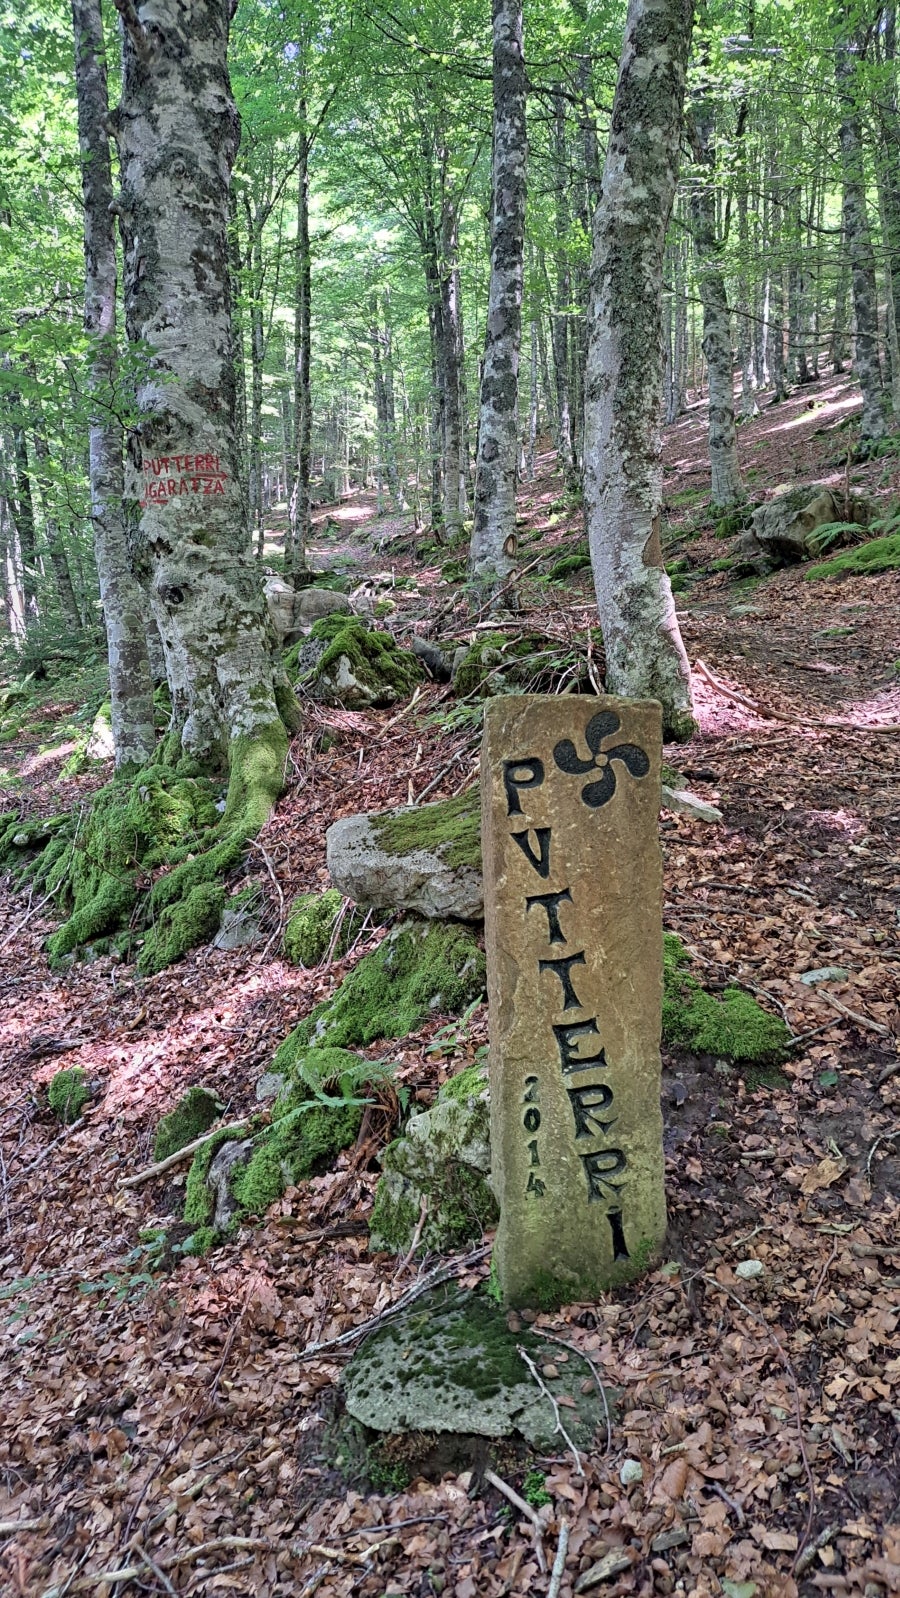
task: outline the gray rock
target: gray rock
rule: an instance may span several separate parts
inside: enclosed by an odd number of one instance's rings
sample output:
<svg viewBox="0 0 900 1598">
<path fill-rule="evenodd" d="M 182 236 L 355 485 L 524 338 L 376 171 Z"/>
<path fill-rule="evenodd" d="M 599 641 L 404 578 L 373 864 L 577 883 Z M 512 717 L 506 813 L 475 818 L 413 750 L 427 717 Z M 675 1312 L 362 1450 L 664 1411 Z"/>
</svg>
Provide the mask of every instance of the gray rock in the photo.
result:
<svg viewBox="0 0 900 1598">
<path fill-rule="evenodd" d="M 497 1205 L 489 1185 L 490 1161 L 489 1088 L 482 1070 L 474 1067 L 447 1082 L 433 1107 L 410 1118 L 403 1135 L 388 1146 L 382 1158 L 384 1173 L 377 1188 L 370 1229 L 371 1248 L 405 1254 L 416 1236 L 422 1248 L 447 1251 L 479 1236 L 497 1220 Z"/>
<path fill-rule="evenodd" d="M 664 784 L 661 790 L 661 802 L 663 807 L 673 812 L 686 814 L 696 819 L 712 822 L 717 822 L 723 820 L 723 812 L 715 806 L 706 802 L 687 790 L 673 789 Z"/>
<path fill-rule="evenodd" d="M 541 1344 L 539 1334 L 509 1331 L 504 1313 L 482 1296 L 444 1287 L 418 1299 L 407 1316 L 392 1320 L 364 1342 L 345 1370 L 342 1380 L 347 1410 L 359 1422 L 378 1431 L 474 1434 L 494 1438 L 518 1434 L 540 1450 L 551 1446 L 555 1432 L 554 1412 L 515 1349 L 521 1343 L 537 1367 L 559 1353 L 553 1345 Z M 565 1396 L 565 1427 L 578 1446 L 589 1449 L 602 1417 L 601 1399 L 594 1388 L 587 1396 L 581 1390 L 589 1371 L 581 1361 L 571 1357 L 560 1377 L 543 1378 L 556 1399 Z"/>
<path fill-rule="evenodd" d="M 776 496 L 758 507 L 753 514 L 750 527 L 742 535 L 740 554 L 745 564 L 762 575 L 782 565 L 803 561 L 816 554 L 815 535 L 818 529 L 829 523 L 849 521 L 865 528 L 871 518 L 871 505 L 866 501 L 858 498 L 845 505 L 843 496 L 816 485 L 799 485 Z"/>
<path fill-rule="evenodd" d="M 264 592 L 270 619 L 278 641 L 279 647 L 283 645 L 293 626 L 295 594 L 293 588 L 282 579 L 271 574 L 264 582 Z"/>
<path fill-rule="evenodd" d="M 820 967 L 800 974 L 799 980 L 807 985 L 815 986 L 821 983 L 846 980 L 851 976 L 850 968 L 835 966 Z"/>
<path fill-rule="evenodd" d="M 295 596 L 294 611 L 294 628 L 300 633 L 307 633 L 315 622 L 325 616 L 337 613 L 350 613 L 352 608 L 347 596 L 331 589 L 312 587 L 307 587 Z"/>
<path fill-rule="evenodd" d="M 207 1175 L 207 1184 L 214 1197 L 215 1207 L 211 1225 L 224 1233 L 242 1210 L 231 1190 L 231 1174 L 235 1166 L 246 1164 L 250 1159 L 254 1146 L 254 1139 L 226 1141 L 212 1158 Z"/>
<path fill-rule="evenodd" d="M 380 842 L 375 817 L 361 814 L 339 819 L 326 832 L 326 859 L 332 881 L 339 890 L 363 907 L 400 907 L 434 919 L 480 920 L 483 916 L 483 881 L 481 871 L 470 865 L 448 865 L 446 846 L 415 848 L 404 854 L 389 853 Z M 412 807 L 399 807 L 381 816 L 408 814 Z M 424 815 L 433 807 L 415 807 Z"/>
<path fill-rule="evenodd" d="M 440 648 L 417 635 L 412 638 L 410 647 L 412 651 L 423 663 L 431 678 L 439 682 L 450 682 L 452 675 L 452 665 Z"/>
<path fill-rule="evenodd" d="M 255 1094 L 257 1101 L 262 1102 L 275 1099 L 282 1090 L 287 1079 L 283 1074 L 269 1071 L 263 1074 L 256 1083 Z"/>
<path fill-rule="evenodd" d="M 245 946 L 251 946 L 259 942 L 261 935 L 261 929 L 255 918 L 245 909 L 232 910 L 226 907 L 223 910 L 219 929 L 211 945 L 218 950 L 231 950 Z"/>
</svg>

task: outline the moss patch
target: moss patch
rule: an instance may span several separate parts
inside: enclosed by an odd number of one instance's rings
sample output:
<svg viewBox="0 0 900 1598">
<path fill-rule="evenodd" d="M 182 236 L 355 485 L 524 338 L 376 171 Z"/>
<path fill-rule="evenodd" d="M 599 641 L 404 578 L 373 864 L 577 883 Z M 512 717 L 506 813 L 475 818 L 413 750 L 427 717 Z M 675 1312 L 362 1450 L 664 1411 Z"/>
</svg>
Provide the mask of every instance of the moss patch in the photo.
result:
<svg viewBox="0 0 900 1598">
<path fill-rule="evenodd" d="M 452 868 L 467 866 L 480 870 L 482 865 L 480 791 L 476 785 L 450 800 L 388 812 L 370 817 L 370 822 L 377 844 L 387 855 L 406 856 L 419 848 L 440 853 L 445 864 Z"/>
<path fill-rule="evenodd" d="M 664 990 L 662 1031 L 665 1042 L 686 1047 L 697 1053 L 715 1054 L 731 1061 L 752 1063 L 773 1062 L 783 1057 L 790 1041 L 790 1034 L 782 1019 L 767 1014 L 749 993 L 735 987 L 725 989 L 721 997 L 708 994 L 690 973 L 688 956 L 676 935 L 665 933 L 664 938 Z"/>
<path fill-rule="evenodd" d="M 283 948 L 285 956 L 291 963 L 307 969 L 317 966 L 330 948 L 343 903 L 342 897 L 338 889 L 330 889 L 320 894 L 308 893 L 298 896 L 293 902 L 284 934 Z M 335 959 L 345 954 L 361 928 L 364 918 L 360 912 L 350 909 L 344 916 L 334 949 Z"/>
<path fill-rule="evenodd" d="M 58 964 L 81 946 L 107 937 L 128 934 L 144 938 L 137 965 L 143 974 L 156 972 L 216 933 L 225 899 L 222 879 L 241 859 L 246 846 L 266 821 L 281 791 L 288 735 L 280 721 L 250 737 L 237 738 L 231 742 L 229 784 L 224 815 L 219 818 L 213 786 L 201 776 L 187 774 L 183 760 L 175 771 L 161 764 L 116 779 L 96 794 L 86 815 L 80 811 L 41 826 L 53 832 L 37 860 L 28 865 L 34 880 L 56 899 L 68 918 L 47 943 L 51 964 Z M 8 825 L 0 837 L 0 855 L 16 834 Z M 156 878 L 148 896 L 142 892 L 146 878 Z"/>
<path fill-rule="evenodd" d="M 900 531 L 884 537 L 875 539 L 845 551 L 831 559 L 811 566 L 804 574 L 807 581 L 853 573 L 861 575 L 874 574 L 889 570 L 900 569 Z"/>
<path fill-rule="evenodd" d="M 432 1012 L 458 1013 L 484 992 L 485 960 L 472 932 L 464 926 L 409 920 L 396 927 L 373 952 L 363 957 L 331 998 L 318 1005 L 277 1052 L 272 1069 L 279 1071 L 299 1047 L 349 1047 L 368 1044 L 379 1038 L 403 1038 Z"/>
<path fill-rule="evenodd" d="M 315 664 L 301 680 L 306 687 L 319 684 L 328 689 L 328 679 L 336 676 L 344 659 L 356 681 L 385 703 L 409 693 L 424 676 L 423 668 L 415 655 L 401 648 L 389 633 L 369 629 L 358 617 L 341 613 L 320 618 L 311 628 L 310 640 L 324 646 Z"/>
<path fill-rule="evenodd" d="M 338 1153 L 355 1141 L 362 1120 L 368 1083 L 385 1075 L 384 1069 L 344 1049 L 298 1050 L 289 1063 L 286 1081 L 273 1106 L 271 1123 L 255 1133 L 253 1148 L 245 1162 L 236 1163 L 230 1176 L 230 1188 L 237 1205 L 234 1225 L 247 1215 L 261 1216 L 287 1187 L 329 1168 Z M 246 1140 L 248 1131 L 230 1132 L 226 1129 L 213 1135 L 194 1156 L 186 1184 L 184 1220 L 195 1228 L 210 1228 L 216 1203 L 208 1182 L 209 1169 L 216 1153 L 226 1142 Z"/>
<path fill-rule="evenodd" d="M 194 1086 L 187 1090 L 173 1109 L 161 1119 L 156 1132 L 153 1153 L 154 1161 L 161 1161 L 185 1147 L 206 1132 L 221 1112 L 222 1108 L 214 1093 L 200 1086 Z"/>
<path fill-rule="evenodd" d="M 70 1125 L 79 1119 L 91 1095 L 86 1074 L 80 1066 L 58 1071 L 51 1080 L 48 1089 L 48 1100 L 50 1108 L 63 1125 Z"/>
</svg>

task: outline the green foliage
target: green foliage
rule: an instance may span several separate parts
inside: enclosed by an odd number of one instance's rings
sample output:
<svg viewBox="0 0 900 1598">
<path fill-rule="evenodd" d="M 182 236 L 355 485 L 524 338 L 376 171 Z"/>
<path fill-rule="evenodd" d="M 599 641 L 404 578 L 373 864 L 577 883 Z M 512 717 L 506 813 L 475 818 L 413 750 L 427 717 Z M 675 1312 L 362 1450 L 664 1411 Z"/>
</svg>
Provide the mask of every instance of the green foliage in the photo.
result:
<svg viewBox="0 0 900 1598">
<path fill-rule="evenodd" d="M 199 1137 L 208 1130 L 223 1109 L 213 1092 L 200 1086 L 195 1086 L 188 1089 L 173 1109 L 160 1120 L 155 1136 L 153 1154 L 154 1161 L 164 1160 Z"/>
<path fill-rule="evenodd" d="M 51 1080 L 48 1089 L 48 1100 L 50 1108 L 64 1126 L 70 1125 L 79 1119 L 91 1096 L 90 1089 L 85 1071 L 80 1066 L 58 1071 Z"/>
<path fill-rule="evenodd" d="M 675 934 L 665 933 L 664 938 L 664 989 L 662 1031 L 665 1042 L 686 1047 L 695 1052 L 714 1054 L 735 1062 L 757 1063 L 777 1061 L 783 1057 L 790 1041 L 790 1033 L 782 1020 L 765 1012 L 750 994 L 736 987 L 726 988 L 720 998 L 707 993 L 689 971 L 689 957 Z"/>
<path fill-rule="evenodd" d="M 321 1002 L 291 1035 L 292 1047 L 365 1045 L 379 1038 L 405 1037 L 430 1014 L 436 1011 L 458 1011 L 483 992 L 485 977 L 484 957 L 471 930 L 463 925 L 406 921 L 393 930 L 374 951 L 362 958 L 331 999 Z M 279 1061 L 287 1044 L 275 1056 L 274 1070 L 280 1069 Z"/>
<path fill-rule="evenodd" d="M 285 957 L 293 964 L 309 969 L 319 964 L 331 946 L 344 902 L 338 889 L 329 889 L 320 894 L 310 893 L 301 894 L 293 901 L 284 934 L 283 946 Z M 334 946 L 334 958 L 340 958 L 345 954 L 360 930 L 364 917 L 359 911 L 351 908 L 344 915 Z"/>
<path fill-rule="evenodd" d="M 451 799 L 372 816 L 370 823 L 378 845 L 386 854 L 404 856 L 422 848 L 439 851 L 445 864 L 452 868 L 467 866 L 481 870 L 480 814 L 480 790 L 477 784 Z"/>
<path fill-rule="evenodd" d="M 546 1478 L 545 1473 L 539 1470 L 531 1470 L 526 1475 L 522 1484 L 522 1495 L 525 1501 L 537 1509 L 552 1502 L 552 1498 L 546 1489 Z"/>
<path fill-rule="evenodd" d="M 807 580 L 813 580 L 846 574 L 869 575 L 900 568 L 900 531 L 890 535 L 874 539 L 842 553 L 825 562 L 811 566 L 804 574 Z"/>
</svg>

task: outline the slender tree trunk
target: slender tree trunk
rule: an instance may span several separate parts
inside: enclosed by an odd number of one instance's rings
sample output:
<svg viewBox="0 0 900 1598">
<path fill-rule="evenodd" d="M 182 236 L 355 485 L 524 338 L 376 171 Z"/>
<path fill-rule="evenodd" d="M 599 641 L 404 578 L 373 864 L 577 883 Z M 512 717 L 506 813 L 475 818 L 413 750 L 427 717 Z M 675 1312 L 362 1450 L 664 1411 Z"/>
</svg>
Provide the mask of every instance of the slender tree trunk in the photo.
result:
<svg viewBox="0 0 900 1598">
<path fill-rule="evenodd" d="M 445 198 L 442 209 L 440 243 L 439 277 L 441 301 L 440 336 L 443 344 L 441 366 L 444 376 L 444 522 L 451 538 L 459 532 L 468 509 L 462 415 L 461 354 L 462 346 L 457 259 L 458 243 L 458 219 L 455 207 Z"/>
<path fill-rule="evenodd" d="M 515 501 L 516 486 L 518 379 L 520 354 L 526 194 L 526 77 L 523 56 L 522 0 L 493 0 L 493 72 L 494 118 L 490 288 L 480 402 L 474 517 L 469 563 L 470 577 L 479 603 L 487 598 L 493 608 L 503 604 L 516 608 L 512 582 L 516 564 Z"/>
<path fill-rule="evenodd" d="M 227 70 L 228 6 L 221 0 L 195 0 L 189 10 L 178 0 L 146 0 L 139 13 L 124 3 L 123 101 L 118 115 L 123 214 L 127 221 L 125 299 L 129 336 L 151 351 L 137 388 L 138 417 L 130 464 L 131 487 L 141 504 L 139 538 L 166 657 L 174 720 L 184 754 L 206 768 L 231 763 L 230 793 L 239 798 L 252 761 L 256 791 L 271 795 L 279 782 L 287 742 L 279 708 L 295 712 L 274 666 L 262 584 L 249 554 L 246 524 L 236 467 L 235 394 L 228 260 L 229 180 L 240 133 Z"/>
<path fill-rule="evenodd" d="M 600 199 L 595 219 L 588 357 L 585 478 L 588 534 L 606 656 L 607 687 L 616 694 L 660 699 L 669 736 L 687 737 L 693 729 L 690 673 L 661 552 L 662 468 L 659 423 L 663 368 L 661 308 L 665 237 L 675 189 L 693 8 L 690 0 L 630 0 Z"/>
<path fill-rule="evenodd" d="M 841 106 L 840 140 L 843 178 L 843 227 L 848 251 L 856 331 L 855 370 L 862 394 L 863 407 L 860 425 L 860 445 L 863 452 L 870 450 L 887 432 L 887 396 L 884 390 L 878 343 L 877 282 L 866 201 L 861 118 L 857 102 L 856 67 L 859 46 L 849 33 L 848 24 L 839 16 L 838 21 L 842 31 L 835 49 L 835 74 Z"/>
<path fill-rule="evenodd" d="M 116 332 L 117 267 L 110 154 L 108 135 L 109 105 L 100 0 L 72 0 L 75 47 L 75 67 L 84 212 L 85 288 L 84 326 L 91 346 L 89 382 L 92 401 L 89 448 L 89 468 L 93 541 L 107 641 L 111 700 L 111 718 L 116 764 L 119 769 L 147 764 L 154 756 L 153 690 L 144 628 L 145 597 L 130 567 L 123 506 L 123 437 L 115 403 L 118 387 Z"/>
<path fill-rule="evenodd" d="M 714 109 L 709 99 L 698 106 L 694 121 L 694 154 L 699 170 L 692 195 L 693 230 L 700 298 L 703 306 L 703 330 L 702 349 L 707 361 L 709 380 L 709 423 L 708 442 L 711 471 L 711 500 L 713 507 L 726 507 L 740 503 L 744 497 L 738 458 L 734 410 L 733 357 L 730 314 L 724 276 L 720 263 L 716 221 Z"/>
<path fill-rule="evenodd" d="M 571 283 L 567 250 L 570 219 L 569 215 L 565 109 L 562 92 L 558 90 L 554 92 L 554 178 L 556 238 L 556 277 L 551 320 L 553 360 L 556 390 L 557 442 L 559 463 L 569 487 L 575 487 L 572 415 L 571 414 L 569 346 Z"/>
<path fill-rule="evenodd" d="M 50 481 L 51 454 L 38 407 L 31 407 L 38 423 L 33 432 L 34 453 L 39 467 L 38 486 L 43 513 L 44 532 L 58 600 L 63 619 L 70 635 L 80 632 L 82 625 L 64 543 L 57 516 L 54 511 L 52 489 Z"/>
<path fill-rule="evenodd" d="M 298 148 L 297 197 L 297 229 L 295 250 L 294 383 L 294 475 L 289 510 L 291 563 L 287 578 L 301 585 L 306 579 L 307 551 L 311 522 L 310 488 L 312 444 L 311 359 L 311 290 L 312 286 L 309 206 L 309 142 L 306 100 L 301 96 L 298 108 L 301 125 Z"/>
<path fill-rule="evenodd" d="M 262 296 L 264 273 L 262 249 L 261 223 L 254 216 L 248 199 L 246 203 L 248 240 L 247 256 L 250 297 L 250 362 L 251 368 L 248 452 L 248 503 L 251 540 L 255 541 L 257 559 L 262 558 L 264 544 L 263 511 L 262 416 L 263 408 L 263 368 L 265 348 Z"/>
</svg>

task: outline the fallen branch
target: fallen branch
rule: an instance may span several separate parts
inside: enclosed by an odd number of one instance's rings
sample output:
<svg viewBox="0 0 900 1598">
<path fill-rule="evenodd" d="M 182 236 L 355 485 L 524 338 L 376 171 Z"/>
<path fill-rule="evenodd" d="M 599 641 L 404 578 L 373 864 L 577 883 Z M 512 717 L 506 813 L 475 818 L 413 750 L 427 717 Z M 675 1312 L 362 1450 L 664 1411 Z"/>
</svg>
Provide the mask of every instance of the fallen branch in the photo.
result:
<svg viewBox="0 0 900 1598">
<path fill-rule="evenodd" d="M 163 1173 L 191 1156 L 214 1136 L 222 1132 L 232 1133 L 244 1130 L 250 1125 L 250 1117 L 238 1121 L 204 1134 L 171 1155 L 136 1174 L 120 1180 L 117 1185 L 120 1189 L 135 1188 Z"/>
<path fill-rule="evenodd" d="M 483 1478 L 492 1485 L 531 1523 L 533 1528 L 535 1553 L 541 1573 L 546 1575 L 547 1567 L 542 1538 L 544 1527 L 540 1517 L 534 1507 L 530 1505 L 512 1488 L 492 1470 L 486 1468 Z"/>
<path fill-rule="evenodd" d="M 555 1431 L 559 1433 L 572 1454 L 574 1459 L 576 1472 L 579 1476 L 584 1477 L 584 1471 L 578 1449 L 563 1425 L 557 1401 L 543 1380 L 540 1373 L 524 1347 L 517 1345 L 517 1352 L 540 1390 L 550 1403 L 554 1415 Z"/>
<path fill-rule="evenodd" d="M 773 720 L 791 726 L 817 727 L 864 733 L 900 733 L 900 723 L 876 724 L 859 723 L 833 719 L 819 719 L 806 716 L 789 716 L 776 711 L 728 687 L 699 659 L 694 662 L 693 670 L 720 694 L 739 707 L 749 711 L 762 719 Z"/>
<path fill-rule="evenodd" d="M 213 1552 L 234 1549 L 271 1549 L 274 1545 L 270 1539 L 235 1536 L 224 1536 L 179 1552 L 160 1558 L 151 1566 L 157 1574 L 197 1560 Z M 115 1585 L 135 1580 L 144 1574 L 150 1561 L 143 1549 L 137 1549 L 139 1562 L 104 1571 L 86 1574 L 72 1583 L 46 1589 L 41 1598 L 63 1598 L 63 1594 L 94 1590 L 102 1584 Z"/>
<path fill-rule="evenodd" d="M 46 1516 L 35 1519 L 23 1519 L 17 1520 L 13 1519 L 0 1521 L 0 1538 L 12 1536 L 22 1531 L 36 1531 L 46 1529 L 49 1523 Z"/>
<path fill-rule="evenodd" d="M 541 1341 L 550 1341 L 572 1352 L 588 1366 L 595 1383 L 602 1402 L 605 1417 L 606 1433 L 605 1453 L 610 1451 L 612 1443 L 612 1433 L 610 1413 L 604 1385 L 601 1379 L 596 1365 L 589 1355 L 575 1344 L 541 1329 L 540 1334 Z"/>
<path fill-rule="evenodd" d="M 890 1036 L 890 1029 L 887 1025 L 875 1021 L 852 1010 L 823 988 L 819 988 L 818 996 L 825 999 L 842 1014 L 864 1028 L 871 1030 L 882 1036 Z"/>
<path fill-rule="evenodd" d="M 558 1598 L 558 1596 L 565 1567 L 569 1538 L 569 1528 L 566 1519 L 561 1519 L 559 1530 L 559 1539 L 548 1588 L 547 1598 Z"/>
</svg>

